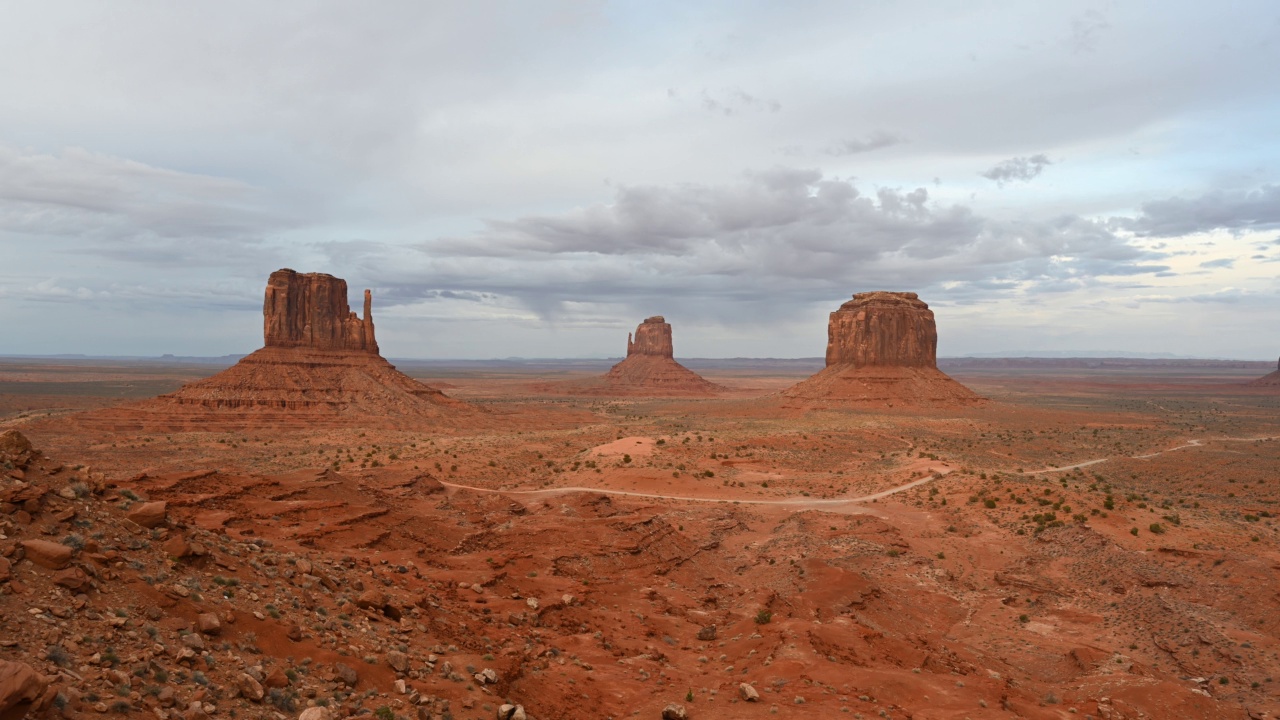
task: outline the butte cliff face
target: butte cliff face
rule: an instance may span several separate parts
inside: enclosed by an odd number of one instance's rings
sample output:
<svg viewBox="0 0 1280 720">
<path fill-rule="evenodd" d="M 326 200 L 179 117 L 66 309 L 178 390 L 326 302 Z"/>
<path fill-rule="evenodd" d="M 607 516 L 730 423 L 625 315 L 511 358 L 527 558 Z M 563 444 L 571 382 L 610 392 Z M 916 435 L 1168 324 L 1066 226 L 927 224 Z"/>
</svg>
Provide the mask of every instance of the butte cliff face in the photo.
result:
<svg viewBox="0 0 1280 720">
<path fill-rule="evenodd" d="M 661 316 L 653 316 L 644 320 L 627 339 L 627 356 L 602 376 L 583 381 L 573 381 L 540 388 L 558 393 L 604 396 L 661 397 L 708 397 L 717 395 L 727 389 L 703 378 L 674 360 L 671 325 Z"/>
<path fill-rule="evenodd" d="M 343 280 L 324 273 L 299 273 L 290 269 L 280 269 L 269 276 L 264 302 L 264 347 L 270 347 L 360 351 L 377 354 L 379 350 L 375 337 L 371 311 L 372 299 L 370 290 L 364 290 L 364 315 L 362 319 L 349 309 L 347 283 Z"/>
<path fill-rule="evenodd" d="M 849 403 L 891 406 L 972 404 L 983 399 L 936 368 L 937 331 L 933 312 L 915 293 L 876 291 L 856 294 L 829 317 L 826 369 L 785 391 L 783 396 L 807 400 L 825 400 Z"/>
<path fill-rule="evenodd" d="M 264 347 L 246 356 L 234 366 L 211 377 L 188 384 L 174 392 L 137 405 L 89 414 L 81 419 L 85 424 L 145 428 L 233 428 L 265 426 L 284 429 L 349 424 L 400 426 L 416 418 L 437 419 L 445 409 L 460 409 L 466 405 L 404 374 L 381 357 L 374 333 L 371 292 L 365 289 L 363 318 L 349 309 L 346 282 L 330 275 L 282 269 L 270 274 L 264 298 Z"/>
<path fill-rule="evenodd" d="M 875 291 L 856 294 L 836 311 L 830 314 L 826 355 L 826 366 L 845 364 L 859 366 L 936 367 L 937 332 L 933 313 L 916 293 Z"/>
<path fill-rule="evenodd" d="M 627 358 L 636 355 L 645 355 L 670 359 L 674 359 L 671 325 L 661 316 L 654 316 L 644 320 L 637 328 L 633 336 L 629 333 L 627 347 Z"/>
</svg>

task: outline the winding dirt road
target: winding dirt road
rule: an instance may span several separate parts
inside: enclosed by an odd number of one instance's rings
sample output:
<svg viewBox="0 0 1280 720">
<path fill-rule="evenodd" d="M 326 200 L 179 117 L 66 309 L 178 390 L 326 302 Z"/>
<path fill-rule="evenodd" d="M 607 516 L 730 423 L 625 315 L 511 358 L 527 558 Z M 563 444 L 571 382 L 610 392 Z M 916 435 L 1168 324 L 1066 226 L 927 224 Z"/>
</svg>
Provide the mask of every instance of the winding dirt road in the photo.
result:
<svg viewBox="0 0 1280 720">
<path fill-rule="evenodd" d="M 577 493 L 592 493 L 650 499 L 723 504 L 790 506 L 803 508 L 834 507 L 860 504 L 877 500 L 920 486 L 950 473 L 950 468 L 931 469 L 925 477 L 875 493 L 856 497 L 828 498 L 816 498 L 804 497 L 769 500 L 741 498 L 715 498 L 671 495 L 591 487 L 576 486 L 526 490 L 506 490 L 469 486 L 441 481 L 443 486 L 454 490 L 463 490 L 483 493 L 537 497 L 552 497 Z M 1072 470 L 1107 462 L 1113 458 L 1099 458 L 1065 466 L 1042 469 L 1023 473 L 1029 475 Z M 1148 454 L 1129 456 L 1134 459 L 1148 459 L 1167 453 L 1188 448 L 1203 446 L 1205 441 L 1191 438 L 1186 444 Z M 1243 442 L 1280 439 L 1280 435 L 1255 438 L 1218 438 L 1213 440 Z"/>
</svg>

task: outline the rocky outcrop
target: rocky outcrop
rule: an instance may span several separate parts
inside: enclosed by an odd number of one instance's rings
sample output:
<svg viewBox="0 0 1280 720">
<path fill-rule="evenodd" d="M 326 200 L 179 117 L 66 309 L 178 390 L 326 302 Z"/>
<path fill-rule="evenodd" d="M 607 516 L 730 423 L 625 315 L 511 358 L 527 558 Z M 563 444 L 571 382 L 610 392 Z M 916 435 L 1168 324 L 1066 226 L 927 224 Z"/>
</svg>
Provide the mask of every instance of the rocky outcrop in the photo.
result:
<svg viewBox="0 0 1280 720">
<path fill-rule="evenodd" d="M 633 336 L 629 333 L 627 347 L 627 358 L 636 355 L 642 355 L 674 359 L 671 325 L 665 321 L 664 316 L 654 316 L 644 320 L 637 328 Z"/>
<path fill-rule="evenodd" d="M 1277 363 L 1277 370 L 1267 375 L 1252 381 L 1248 384 L 1256 386 L 1269 386 L 1280 387 L 1280 360 Z"/>
<path fill-rule="evenodd" d="M 876 291 L 856 294 L 836 311 L 830 314 L 826 355 L 826 366 L 849 364 L 856 366 L 936 367 L 937 330 L 933 313 L 916 293 Z"/>
<path fill-rule="evenodd" d="M 829 317 L 826 369 L 783 392 L 785 397 L 808 401 L 828 401 L 875 406 L 941 406 L 970 404 L 982 401 L 980 397 L 936 368 L 937 331 L 933 313 L 916 293 L 877 291 L 856 294 Z"/>
<path fill-rule="evenodd" d="M 290 268 L 274 271 L 269 277 L 264 300 L 264 347 L 271 347 L 361 351 L 375 354 L 379 353 L 371 312 L 372 299 L 370 290 L 364 290 L 364 315 L 362 319 L 349 309 L 346 281 L 324 273 L 298 273 Z"/>
<path fill-rule="evenodd" d="M 727 389 L 703 378 L 674 360 L 671 325 L 661 316 L 653 316 L 644 320 L 627 339 L 627 356 L 602 376 L 583 381 L 576 381 L 538 386 L 538 390 L 562 394 L 610 396 L 657 397 L 708 397 L 718 395 Z"/>
<path fill-rule="evenodd" d="M 109 426 L 115 429 L 246 429 L 263 426 L 285 429 L 358 423 L 376 426 L 399 425 L 414 418 L 438 418 L 444 408 L 463 409 L 466 404 L 447 398 L 443 393 L 401 373 L 380 355 L 374 332 L 371 292 L 365 290 L 363 319 L 349 310 L 346 281 L 323 273 L 300 273 L 282 268 L 269 276 L 264 303 L 264 347 L 245 357 L 229 369 L 138 406 L 113 409 L 81 416 L 80 423 L 92 427 Z"/>
</svg>

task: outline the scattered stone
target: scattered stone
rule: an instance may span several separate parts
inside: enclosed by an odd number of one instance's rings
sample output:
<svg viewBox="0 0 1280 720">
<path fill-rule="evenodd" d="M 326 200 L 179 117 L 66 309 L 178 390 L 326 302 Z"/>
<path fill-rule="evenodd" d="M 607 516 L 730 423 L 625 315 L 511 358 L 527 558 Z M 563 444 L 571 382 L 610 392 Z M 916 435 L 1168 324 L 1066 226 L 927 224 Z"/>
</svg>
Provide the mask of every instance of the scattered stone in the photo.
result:
<svg viewBox="0 0 1280 720">
<path fill-rule="evenodd" d="M 288 687 L 291 683 L 287 674 L 281 667 L 277 666 L 268 672 L 262 680 L 262 684 L 267 688 L 271 688 L 275 689 Z"/>
<path fill-rule="evenodd" d="M 403 673 L 407 672 L 409 668 L 409 663 L 408 656 L 404 653 L 397 651 L 392 651 L 387 653 L 385 657 L 387 664 L 398 672 Z"/>
<path fill-rule="evenodd" d="M 163 501 L 144 503 L 130 509 L 125 517 L 143 527 L 149 529 L 158 527 L 166 522 L 167 514 L 167 504 Z"/>
<path fill-rule="evenodd" d="M 60 570 L 64 568 L 70 563 L 73 552 L 73 548 L 59 543 L 36 539 L 23 540 L 21 545 L 25 552 L 27 559 L 36 564 L 54 570 Z"/>
<path fill-rule="evenodd" d="M 661 716 L 662 720 L 687 720 L 689 715 L 685 707 L 679 704 L 672 703 L 663 708 Z"/>
<path fill-rule="evenodd" d="M 236 686 L 242 696 L 256 702 L 260 702 L 266 694 L 261 683 L 248 674 L 241 674 L 236 681 Z"/>
<path fill-rule="evenodd" d="M 69 567 L 56 572 L 53 576 L 53 581 L 57 584 L 74 591 L 82 590 L 90 585 L 90 578 L 83 570 L 77 567 Z"/>
<path fill-rule="evenodd" d="M 527 715 L 522 705 L 515 705 L 507 703 L 499 706 L 496 716 L 498 720 L 527 720 Z"/>
<path fill-rule="evenodd" d="M 355 669 L 343 663 L 339 662 L 334 664 L 334 669 L 337 679 L 349 687 L 354 688 L 358 681 L 358 675 Z"/>
<path fill-rule="evenodd" d="M 222 624 L 216 613 L 201 613 L 197 618 L 197 627 L 200 633 L 207 635 L 220 635 L 222 628 Z"/>
<path fill-rule="evenodd" d="M 332 717 L 330 711 L 325 707 L 316 706 L 304 709 L 298 717 L 298 720 L 331 720 Z"/>
<path fill-rule="evenodd" d="M 360 594 L 356 600 L 356 606 L 365 609 L 380 609 L 388 603 L 388 597 L 386 593 L 375 589 L 369 589 Z"/>
</svg>

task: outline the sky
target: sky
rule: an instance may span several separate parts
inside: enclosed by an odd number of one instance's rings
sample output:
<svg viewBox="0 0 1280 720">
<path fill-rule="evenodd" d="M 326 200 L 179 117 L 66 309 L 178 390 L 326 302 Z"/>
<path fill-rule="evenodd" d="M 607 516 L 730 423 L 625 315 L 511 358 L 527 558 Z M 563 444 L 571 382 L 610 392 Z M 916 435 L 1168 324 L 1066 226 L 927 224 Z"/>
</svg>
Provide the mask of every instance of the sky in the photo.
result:
<svg viewBox="0 0 1280 720">
<path fill-rule="evenodd" d="M 824 354 L 827 315 L 857 291 L 917 291 L 936 313 L 940 355 L 1090 351 L 1258 359 L 1280 356 L 1280 9 L 1274 0 L 1194 1 L 728 2 L 432 2 L 17 2 L 6 3 L 0 46 L 0 354 L 222 355 L 259 348 L 266 276 L 281 267 L 345 277 L 355 300 L 370 287 L 382 353 L 401 358 L 604 357 L 624 355 L 626 334 L 646 316 L 661 314 L 673 324 L 676 354 L 685 357 L 812 357 Z"/>
</svg>

